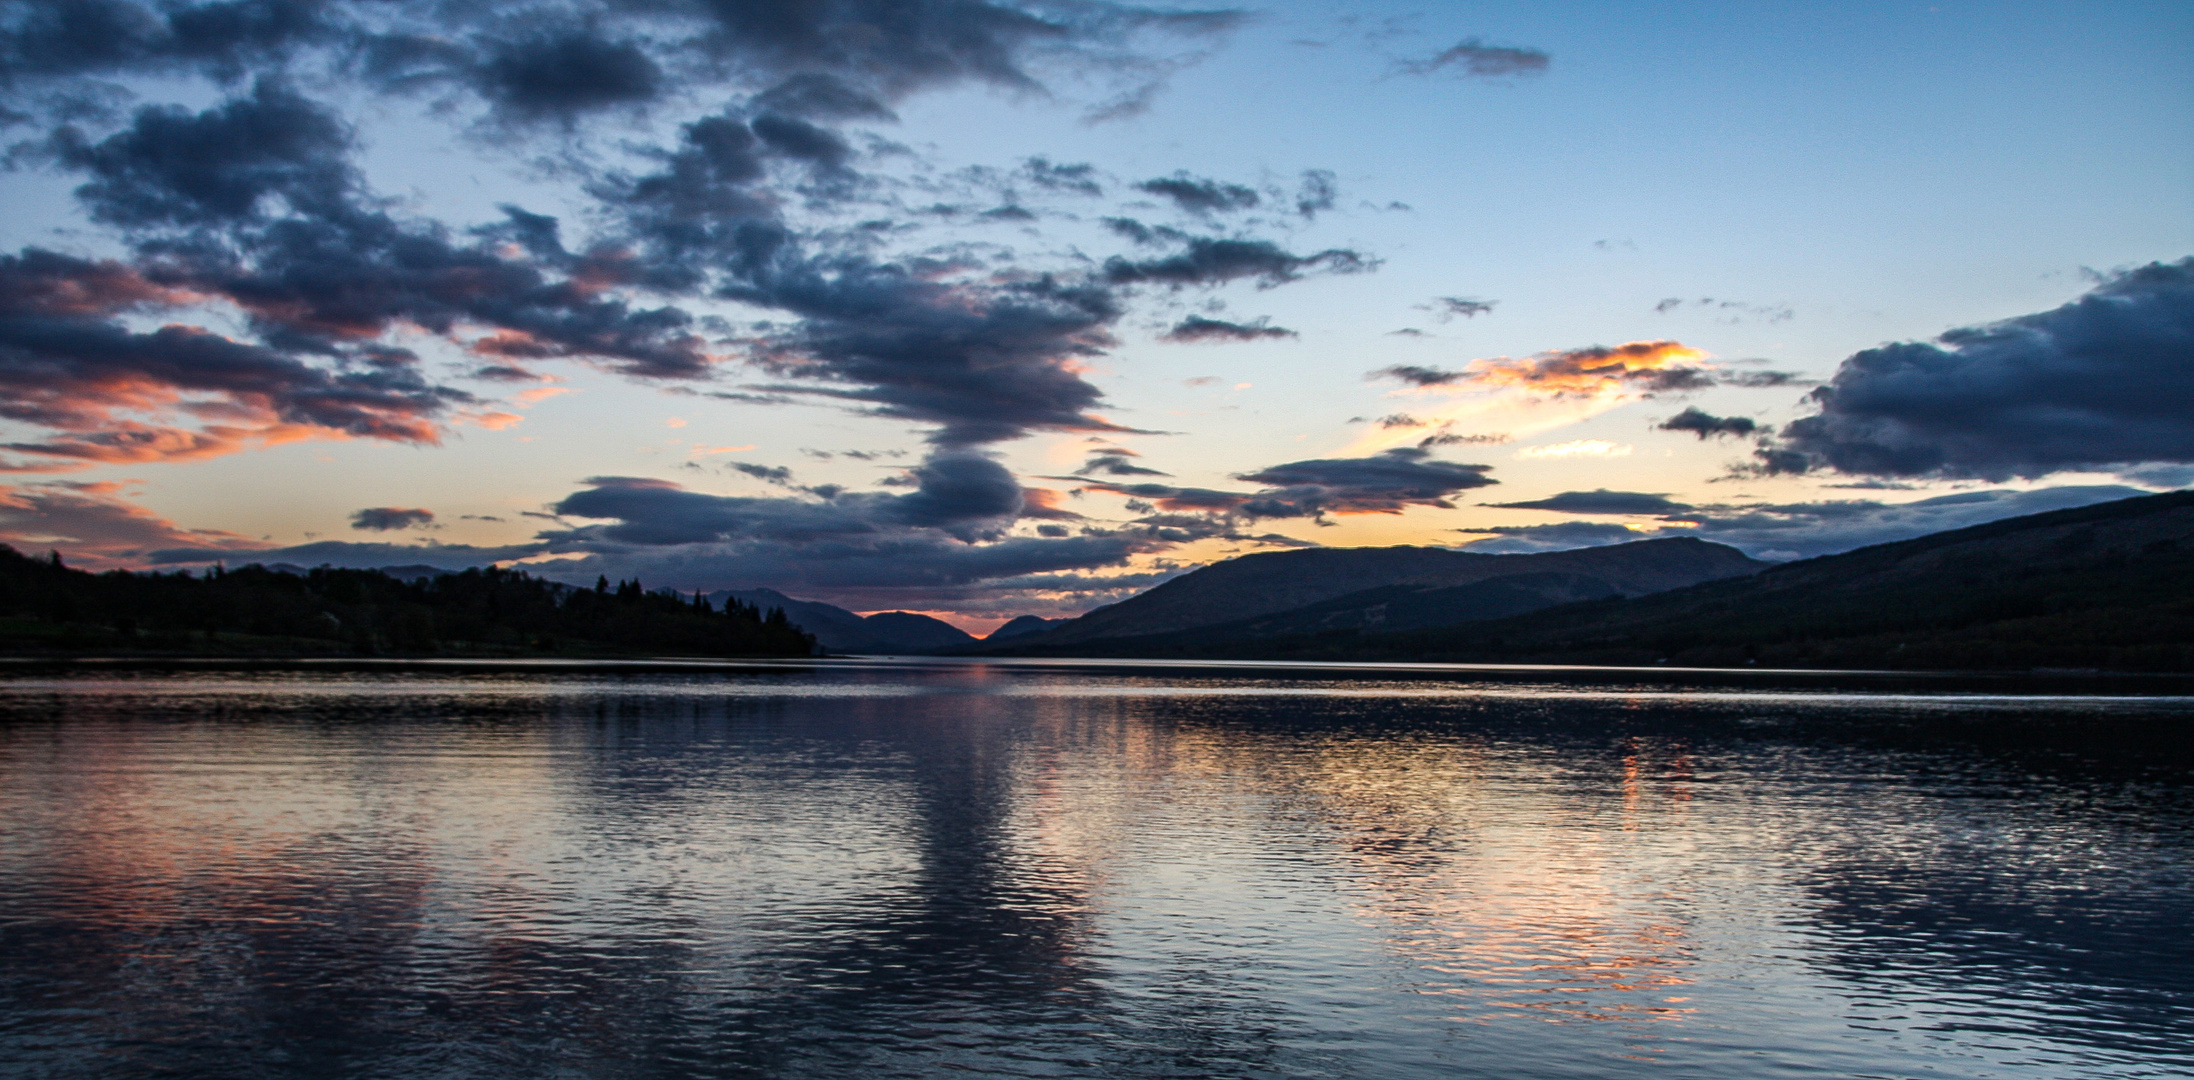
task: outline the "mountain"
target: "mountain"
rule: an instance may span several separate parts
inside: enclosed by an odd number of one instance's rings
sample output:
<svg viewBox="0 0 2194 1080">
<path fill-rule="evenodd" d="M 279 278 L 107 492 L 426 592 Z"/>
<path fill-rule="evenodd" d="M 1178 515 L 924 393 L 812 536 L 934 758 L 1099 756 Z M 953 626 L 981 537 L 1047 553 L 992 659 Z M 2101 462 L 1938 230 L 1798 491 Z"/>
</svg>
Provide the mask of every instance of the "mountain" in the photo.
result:
<svg viewBox="0 0 2194 1080">
<path fill-rule="evenodd" d="M 1773 567 L 1758 574 L 1646 595 L 1575 603 L 1513 616 L 1403 633 L 1335 634 L 1178 644 L 1149 654 L 1317 659 L 1861 668 L 1942 669 L 2094 668 L 2194 672 L 2194 492 L 2174 492 L 2010 519 Z"/>
<path fill-rule="evenodd" d="M 1286 615 L 1268 630 L 1242 630 L 1250 636 L 1328 629 L 1439 625 L 1597 596 L 1643 594 L 1757 572 L 1769 566 L 1727 546 L 1686 538 L 1668 538 L 1549 553 L 1494 555 L 1418 547 L 1308 549 L 1251 554 L 1208 566 L 1014 645 L 1051 652 L 1108 639 L 1140 638 L 1224 625 L 1240 628 L 1261 617 Z M 1530 579 L 1473 592 L 1456 590 L 1495 579 Z"/>
<path fill-rule="evenodd" d="M 812 634 L 827 651 L 838 653 L 923 653 L 973 643 L 976 639 L 948 623 L 926 616 L 905 612 L 885 612 L 866 617 L 826 603 L 798 600 L 771 589 L 724 590 L 709 595 L 719 605 L 726 596 L 765 611 L 781 607 L 791 622 Z"/>
<path fill-rule="evenodd" d="M 906 652 L 929 652 L 971 643 L 978 639 L 944 621 L 916 613 L 891 611 L 878 613 L 864 618 L 863 624 L 879 642 L 889 643 L 889 648 L 875 651 Z"/>
<path fill-rule="evenodd" d="M 1047 619 L 1031 615 L 1025 615 L 1016 618 L 996 628 L 982 640 L 988 642 L 995 642 L 1038 634 L 1070 620 L 1063 619 Z"/>
</svg>

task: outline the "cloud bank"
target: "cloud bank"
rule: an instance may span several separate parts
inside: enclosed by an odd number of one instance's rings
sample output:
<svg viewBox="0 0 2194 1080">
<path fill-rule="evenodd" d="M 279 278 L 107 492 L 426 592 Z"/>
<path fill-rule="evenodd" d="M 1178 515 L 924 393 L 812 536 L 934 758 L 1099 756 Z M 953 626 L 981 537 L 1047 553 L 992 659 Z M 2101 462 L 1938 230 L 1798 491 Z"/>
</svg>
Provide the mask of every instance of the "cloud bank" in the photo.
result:
<svg viewBox="0 0 2194 1080">
<path fill-rule="evenodd" d="M 1853 354 L 1809 399 L 1820 411 L 1794 421 L 1757 455 L 1760 472 L 1801 473 L 1821 469 L 1866 476 L 2007 479 L 2081 470 L 2120 469 L 2145 463 L 2194 463 L 2194 258 L 2142 267 L 2110 278 L 2079 299 L 2049 311 L 1947 332 L 1932 342 L 1901 342 Z"/>
</svg>

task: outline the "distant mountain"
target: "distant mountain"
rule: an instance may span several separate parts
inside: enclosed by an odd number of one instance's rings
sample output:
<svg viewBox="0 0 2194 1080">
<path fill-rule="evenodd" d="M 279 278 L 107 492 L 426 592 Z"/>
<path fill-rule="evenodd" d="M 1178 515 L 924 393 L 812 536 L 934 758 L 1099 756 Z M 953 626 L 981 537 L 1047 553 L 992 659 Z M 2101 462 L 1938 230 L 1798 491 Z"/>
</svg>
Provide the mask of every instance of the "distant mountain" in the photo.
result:
<svg viewBox="0 0 2194 1080">
<path fill-rule="evenodd" d="M 771 589 L 723 590 L 709 595 L 711 600 L 720 604 L 728 596 L 765 611 L 781 607 L 791 622 L 814 635 L 827 651 L 838 653 L 925 653 L 973 643 L 976 639 L 948 623 L 927 616 L 904 612 L 885 612 L 865 617 L 827 603 L 798 600 Z"/>
<path fill-rule="evenodd" d="M 1068 619 L 1047 619 L 1031 615 L 1025 615 L 1016 618 L 996 628 L 982 640 L 988 642 L 995 642 L 1037 634 L 1041 633 L 1055 626 L 1064 624 Z"/>
<path fill-rule="evenodd" d="M 949 623 L 917 613 L 891 611 L 878 613 L 864 618 L 863 623 L 879 641 L 890 643 L 891 648 L 881 651 L 904 652 L 927 652 L 972 643 L 977 639 Z"/>
<path fill-rule="evenodd" d="M 1208 566 L 1013 645 L 1016 649 L 1068 652 L 1085 643 L 1199 631 L 1198 637 L 1264 636 L 1336 629 L 1373 630 L 1448 624 L 1595 597 L 1651 593 L 1717 579 L 1749 575 L 1770 566 L 1729 547 L 1689 538 L 1669 538 L 1551 553 L 1492 555 L 1423 547 L 1326 548 L 1252 554 Z M 1498 579 L 1509 579 L 1507 585 L 1468 589 Z"/>
<path fill-rule="evenodd" d="M 2090 668 L 2194 672 L 2194 492 L 2174 492 L 2010 519 L 1783 565 L 1752 575 L 1648 595 L 1587 601 L 1506 617 L 1401 633 L 1350 633 L 1174 642 L 1152 639 L 1148 654 L 1320 659 L 1931 669 Z"/>
<path fill-rule="evenodd" d="M 401 581 L 413 581 L 421 579 L 431 579 L 454 571 L 422 564 L 378 567 L 379 572 Z M 306 572 L 300 568 L 290 568 L 285 564 L 277 564 L 270 569 L 279 569 L 293 573 L 302 574 Z"/>
</svg>

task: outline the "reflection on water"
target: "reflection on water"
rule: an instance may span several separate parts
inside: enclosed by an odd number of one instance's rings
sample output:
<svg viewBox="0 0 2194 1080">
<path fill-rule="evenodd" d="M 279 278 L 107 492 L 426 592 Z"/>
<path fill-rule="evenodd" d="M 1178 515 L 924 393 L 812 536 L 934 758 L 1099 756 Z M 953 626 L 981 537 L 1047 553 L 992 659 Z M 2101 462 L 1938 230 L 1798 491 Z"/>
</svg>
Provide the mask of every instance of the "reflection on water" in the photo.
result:
<svg viewBox="0 0 2194 1080">
<path fill-rule="evenodd" d="M 2194 704 L 2183 700 L 1916 695 L 1166 671 L 922 665 L 614 675 L 322 671 L 15 676 L 0 685 L 0 1071 L 36 1076 L 749 1076 L 994 1074 L 1089 1076 L 1607 1076 L 1647 1066 L 1672 1076 L 2116 1077 L 2194 1076 L 2194 790 L 2182 751 Z"/>
</svg>

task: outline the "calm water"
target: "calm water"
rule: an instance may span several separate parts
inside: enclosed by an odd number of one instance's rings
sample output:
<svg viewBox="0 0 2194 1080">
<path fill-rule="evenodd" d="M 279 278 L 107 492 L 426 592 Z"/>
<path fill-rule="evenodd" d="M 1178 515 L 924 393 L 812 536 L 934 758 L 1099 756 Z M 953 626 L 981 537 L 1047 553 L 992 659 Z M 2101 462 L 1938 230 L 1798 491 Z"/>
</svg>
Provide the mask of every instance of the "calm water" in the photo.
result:
<svg viewBox="0 0 2194 1080">
<path fill-rule="evenodd" d="M 0 679 L 0 1075 L 34 1077 L 1270 1076 L 1275 1077 L 2194 1077 L 2194 782 L 2185 750 L 2194 700 L 1860 693 L 1304 672 L 852 665 L 696 673 L 18 672 Z"/>
</svg>

